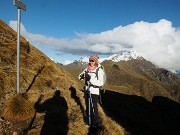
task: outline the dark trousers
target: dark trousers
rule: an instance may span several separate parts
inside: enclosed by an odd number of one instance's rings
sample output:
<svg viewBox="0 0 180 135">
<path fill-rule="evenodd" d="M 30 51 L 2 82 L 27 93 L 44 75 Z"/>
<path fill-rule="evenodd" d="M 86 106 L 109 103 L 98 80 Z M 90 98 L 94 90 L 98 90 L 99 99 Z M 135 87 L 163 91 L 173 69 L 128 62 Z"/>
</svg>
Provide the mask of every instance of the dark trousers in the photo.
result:
<svg viewBox="0 0 180 135">
<path fill-rule="evenodd" d="M 97 104 L 99 99 L 99 95 L 94 94 L 90 94 L 90 96 L 87 92 L 86 94 L 88 95 L 84 96 L 87 98 L 85 98 L 86 106 L 86 116 L 88 124 L 89 122 L 89 104 L 90 106 L 90 117 L 91 125 L 97 126 L 95 125 L 97 125 L 99 121 L 98 110 Z M 90 100 L 90 105 L 89 103 Z"/>
</svg>

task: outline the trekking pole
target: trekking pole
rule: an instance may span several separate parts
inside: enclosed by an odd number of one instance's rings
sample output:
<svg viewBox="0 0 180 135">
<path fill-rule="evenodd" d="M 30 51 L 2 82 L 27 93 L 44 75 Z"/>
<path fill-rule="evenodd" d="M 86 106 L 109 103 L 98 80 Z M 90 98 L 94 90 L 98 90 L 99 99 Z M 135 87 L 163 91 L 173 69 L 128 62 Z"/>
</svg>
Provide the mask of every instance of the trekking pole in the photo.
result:
<svg viewBox="0 0 180 135">
<path fill-rule="evenodd" d="M 88 104 L 87 102 L 88 106 L 88 124 L 90 127 L 91 123 L 91 114 L 90 101 L 90 96 L 89 83 L 87 80 L 85 83 L 87 87 L 87 100 Z"/>
<path fill-rule="evenodd" d="M 102 101 L 101 92 L 99 89 L 99 101 L 100 105 L 102 105 Z"/>
<path fill-rule="evenodd" d="M 91 95 L 90 93 L 90 99 L 93 112 L 94 115 L 95 113 L 94 112 L 94 108 Z"/>
<path fill-rule="evenodd" d="M 93 112 L 94 117 L 95 115 L 93 104 L 91 94 L 90 95 L 90 99 Z"/>
<path fill-rule="evenodd" d="M 90 98 L 90 91 L 88 91 L 88 117 L 89 127 L 91 124 L 91 112 L 90 103 L 91 105 Z"/>
</svg>

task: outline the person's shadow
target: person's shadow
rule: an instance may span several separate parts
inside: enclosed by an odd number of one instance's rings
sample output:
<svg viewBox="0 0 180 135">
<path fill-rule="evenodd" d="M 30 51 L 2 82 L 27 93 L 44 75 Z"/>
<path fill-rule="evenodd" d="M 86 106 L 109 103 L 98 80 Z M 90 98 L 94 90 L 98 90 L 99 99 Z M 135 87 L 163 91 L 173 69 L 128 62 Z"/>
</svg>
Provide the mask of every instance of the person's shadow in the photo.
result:
<svg viewBox="0 0 180 135">
<path fill-rule="evenodd" d="M 86 118 L 84 109 L 79 97 L 78 97 L 76 93 L 76 89 L 72 86 L 68 89 L 71 91 L 71 98 L 73 98 L 77 104 L 77 106 L 78 104 L 83 115 L 83 119 L 85 123 L 86 122 Z"/>
<path fill-rule="evenodd" d="M 36 110 L 36 111 L 41 113 L 45 112 L 44 121 L 44 123 L 42 127 L 40 135 L 67 135 L 68 131 L 68 121 L 67 110 L 68 108 L 67 103 L 64 97 L 60 96 L 60 92 L 61 91 L 57 90 L 52 98 L 46 100 L 45 102 L 41 103 L 40 103 L 42 96 L 40 96 L 38 100 L 35 104 L 34 107 Z"/>
</svg>

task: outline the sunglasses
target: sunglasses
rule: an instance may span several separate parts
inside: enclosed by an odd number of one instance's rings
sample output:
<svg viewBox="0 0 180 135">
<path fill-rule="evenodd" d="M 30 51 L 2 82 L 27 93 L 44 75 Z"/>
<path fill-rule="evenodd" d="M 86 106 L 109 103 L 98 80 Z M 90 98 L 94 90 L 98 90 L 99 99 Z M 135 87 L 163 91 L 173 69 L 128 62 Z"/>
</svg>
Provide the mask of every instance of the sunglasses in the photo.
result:
<svg viewBox="0 0 180 135">
<path fill-rule="evenodd" d="M 89 60 L 89 62 L 94 62 L 94 60 Z"/>
</svg>

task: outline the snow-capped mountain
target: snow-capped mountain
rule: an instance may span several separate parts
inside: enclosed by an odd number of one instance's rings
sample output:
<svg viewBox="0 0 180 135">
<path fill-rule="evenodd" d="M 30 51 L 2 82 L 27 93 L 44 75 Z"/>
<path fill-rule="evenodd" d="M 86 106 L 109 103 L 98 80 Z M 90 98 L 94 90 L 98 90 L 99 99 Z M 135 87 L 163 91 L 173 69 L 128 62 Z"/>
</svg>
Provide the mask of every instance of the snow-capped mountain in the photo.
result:
<svg viewBox="0 0 180 135">
<path fill-rule="evenodd" d="M 132 52 L 127 51 L 123 51 L 125 52 L 122 52 L 110 55 L 106 58 L 100 58 L 99 61 L 100 63 L 106 60 L 111 60 L 115 62 L 118 62 L 123 60 L 126 61 L 134 59 L 138 59 L 143 57 L 138 53 L 135 51 L 130 51 Z M 77 62 L 86 63 L 89 61 L 89 58 L 86 57 L 83 57 Z"/>
<path fill-rule="evenodd" d="M 128 51 L 124 52 L 121 52 L 117 54 L 113 54 L 111 55 L 107 58 L 104 60 L 111 60 L 115 62 L 118 62 L 122 60 L 126 61 L 134 59 L 142 58 L 142 56 L 138 53 L 136 51 L 126 52 Z"/>
</svg>

